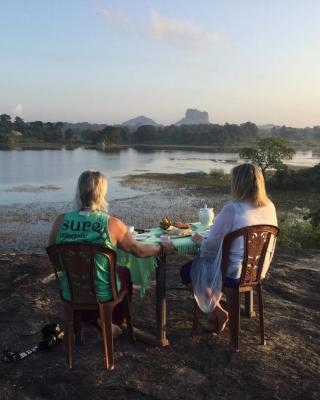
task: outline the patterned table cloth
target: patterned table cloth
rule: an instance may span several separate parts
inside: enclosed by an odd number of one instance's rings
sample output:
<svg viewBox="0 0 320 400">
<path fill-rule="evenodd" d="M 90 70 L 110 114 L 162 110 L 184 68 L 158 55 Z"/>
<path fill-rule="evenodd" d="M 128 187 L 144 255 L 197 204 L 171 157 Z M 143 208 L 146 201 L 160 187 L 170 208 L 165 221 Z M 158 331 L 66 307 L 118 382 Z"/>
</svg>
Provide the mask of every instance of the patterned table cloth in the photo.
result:
<svg viewBox="0 0 320 400">
<path fill-rule="evenodd" d="M 117 265 L 129 268 L 131 274 L 132 282 L 136 285 L 140 285 L 140 294 L 143 296 L 151 281 L 154 277 L 155 269 L 156 271 L 159 256 L 154 256 L 146 258 L 138 258 L 117 248 Z M 176 248 L 179 255 L 194 254 L 198 254 L 198 246 L 192 241 L 191 236 L 185 237 L 172 239 L 172 242 Z M 160 235 L 167 233 L 161 228 L 154 228 L 149 231 L 135 236 L 135 238 L 145 244 L 156 244 L 161 242 Z M 192 233 L 198 232 L 201 233 L 205 233 L 209 228 L 204 226 L 199 223 L 191 223 L 191 229 Z"/>
</svg>

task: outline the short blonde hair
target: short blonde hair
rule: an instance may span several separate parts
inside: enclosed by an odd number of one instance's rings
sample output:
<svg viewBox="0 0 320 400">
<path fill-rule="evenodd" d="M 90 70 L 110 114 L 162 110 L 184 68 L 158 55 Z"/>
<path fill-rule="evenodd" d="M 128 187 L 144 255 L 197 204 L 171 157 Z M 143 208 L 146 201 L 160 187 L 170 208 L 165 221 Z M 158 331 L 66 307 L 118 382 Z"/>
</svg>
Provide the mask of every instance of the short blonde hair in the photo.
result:
<svg viewBox="0 0 320 400">
<path fill-rule="evenodd" d="M 80 176 L 78 180 L 75 199 L 74 204 L 76 208 L 82 210 L 84 209 L 92 211 L 108 211 L 108 204 L 105 198 L 107 191 L 107 181 L 105 176 L 101 172 L 94 170 L 85 170 Z"/>
<path fill-rule="evenodd" d="M 266 206 L 270 201 L 266 193 L 264 177 L 261 171 L 258 167 L 253 164 L 248 163 L 244 163 L 232 169 L 232 194 L 235 200 L 244 201 L 244 200 L 252 202 L 255 206 L 260 207 Z"/>
</svg>

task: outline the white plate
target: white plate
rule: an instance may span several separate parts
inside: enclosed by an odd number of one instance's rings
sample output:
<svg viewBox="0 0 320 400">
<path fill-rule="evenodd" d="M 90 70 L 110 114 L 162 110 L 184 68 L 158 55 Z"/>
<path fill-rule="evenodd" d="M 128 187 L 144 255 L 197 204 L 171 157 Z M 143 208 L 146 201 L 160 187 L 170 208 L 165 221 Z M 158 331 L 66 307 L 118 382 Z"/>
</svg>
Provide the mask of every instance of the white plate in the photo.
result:
<svg viewBox="0 0 320 400">
<path fill-rule="evenodd" d="M 149 239 L 152 237 L 149 235 L 139 235 L 135 236 L 135 239 L 138 241 L 144 241 Z"/>
<path fill-rule="evenodd" d="M 172 239 L 176 239 L 190 237 L 193 235 L 191 234 L 187 234 L 189 235 L 171 235 L 170 238 Z"/>
</svg>

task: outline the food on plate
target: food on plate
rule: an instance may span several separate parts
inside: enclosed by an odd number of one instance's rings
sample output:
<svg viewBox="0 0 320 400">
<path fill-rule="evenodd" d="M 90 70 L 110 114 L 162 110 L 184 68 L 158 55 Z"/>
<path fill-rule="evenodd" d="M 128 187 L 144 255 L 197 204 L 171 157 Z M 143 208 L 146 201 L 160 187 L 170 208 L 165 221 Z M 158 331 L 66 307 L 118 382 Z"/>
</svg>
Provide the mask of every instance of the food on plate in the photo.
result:
<svg viewBox="0 0 320 400">
<path fill-rule="evenodd" d="M 166 216 L 160 221 L 160 227 L 165 230 L 169 231 L 175 228 L 182 229 L 186 229 L 190 228 L 190 224 L 185 223 L 181 221 L 177 221 L 173 222 Z"/>
<path fill-rule="evenodd" d="M 160 226 L 162 229 L 167 230 L 172 224 L 171 220 L 166 216 L 160 221 Z"/>
<path fill-rule="evenodd" d="M 183 221 L 175 221 L 173 224 L 174 227 L 181 229 L 186 229 L 190 228 L 190 224 L 182 222 Z"/>
<path fill-rule="evenodd" d="M 191 230 L 189 229 L 181 229 L 173 227 L 173 228 L 168 231 L 168 235 L 171 237 L 181 237 L 190 236 L 191 234 Z"/>
</svg>

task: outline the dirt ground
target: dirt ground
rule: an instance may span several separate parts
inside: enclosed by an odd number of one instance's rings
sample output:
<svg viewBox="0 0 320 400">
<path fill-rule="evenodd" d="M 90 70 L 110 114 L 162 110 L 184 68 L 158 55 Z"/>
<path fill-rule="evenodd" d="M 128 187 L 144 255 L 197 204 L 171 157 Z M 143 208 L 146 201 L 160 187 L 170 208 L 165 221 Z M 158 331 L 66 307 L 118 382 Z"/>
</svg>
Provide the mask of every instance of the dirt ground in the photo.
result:
<svg viewBox="0 0 320 400">
<path fill-rule="evenodd" d="M 116 367 L 114 371 L 107 371 L 104 366 L 104 359 L 101 340 L 93 329 L 85 329 L 85 343 L 74 348 L 74 367 L 72 371 L 66 368 L 64 347 L 60 343 L 49 352 L 39 352 L 22 361 L 10 364 L 0 362 L 0 400 L 87 399 L 184 399 L 320 399 L 320 338 L 319 334 L 320 324 L 320 295 L 319 288 L 320 252 L 287 251 L 279 249 L 264 285 L 267 341 L 266 346 L 259 346 L 257 318 L 249 320 L 243 317 L 241 321 L 241 352 L 231 355 L 228 346 L 228 327 L 221 335 L 210 335 L 201 330 L 199 338 L 193 342 L 190 337 L 193 303 L 189 292 L 181 287 L 178 276 L 179 265 L 186 260 L 175 256 L 170 258 L 167 276 L 168 320 L 168 335 L 171 345 L 162 349 L 139 342 L 130 345 L 125 334 L 115 340 L 115 355 Z M 0 346 L 15 350 L 23 350 L 41 341 L 41 327 L 47 322 L 62 322 L 62 309 L 56 282 L 42 283 L 43 278 L 52 273 L 52 269 L 45 255 L 0 255 Z M 153 332 L 155 325 L 154 285 L 151 286 L 147 294 L 142 300 L 139 293 L 135 292 L 132 307 L 134 324 L 138 327 Z"/>
</svg>

